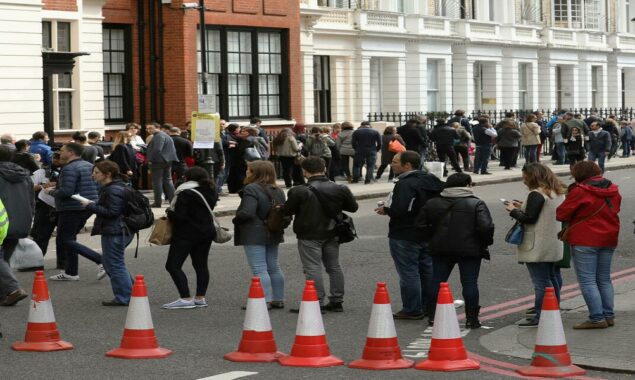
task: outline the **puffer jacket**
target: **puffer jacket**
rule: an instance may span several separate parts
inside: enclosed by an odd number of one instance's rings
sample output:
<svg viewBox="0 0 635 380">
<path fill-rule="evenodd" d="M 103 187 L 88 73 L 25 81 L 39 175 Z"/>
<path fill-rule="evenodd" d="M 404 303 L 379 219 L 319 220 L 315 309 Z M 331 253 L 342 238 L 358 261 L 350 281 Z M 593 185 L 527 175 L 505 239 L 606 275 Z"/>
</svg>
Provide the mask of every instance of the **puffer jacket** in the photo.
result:
<svg viewBox="0 0 635 380">
<path fill-rule="evenodd" d="M 4 204 L 9 217 L 9 228 L 6 237 L 12 239 L 24 238 L 28 236 L 30 231 L 35 208 L 35 201 L 33 189 L 33 182 L 28 171 L 15 163 L 9 162 L 0 162 L 0 198 Z"/>
<path fill-rule="evenodd" d="M 355 152 L 352 146 L 352 135 L 355 130 L 349 129 L 345 130 L 342 130 L 338 136 L 338 140 L 337 144 L 339 147 L 339 151 L 341 155 L 355 156 Z"/>
<path fill-rule="evenodd" d="M 199 195 L 189 189 L 178 192 L 174 208 L 166 210 L 167 215 L 173 226 L 173 238 L 195 241 L 208 240 L 212 240 L 216 235 L 212 217 L 206 205 Z M 195 188 L 206 199 L 209 206 L 213 210 L 219 197 L 213 188 L 199 186 Z"/>
<path fill-rule="evenodd" d="M 338 213 L 342 211 L 354 212 L 358 210 L 358 205 L 350 189 L 346 186 L 334 183 L 324 176 L 313 176 L 308 179 L 308 184 L 316 188 L 328 204 L 323 206 L 313 192 L 306 186 L 294 186 L 287 194 L 288 197 L 284 207 L 284 213 L 287 215 L 295 215 L 293 226 L 293 230 L 296 234 L 298 239 L 307 240 L 325 240 L 335 237 L 335 221 L 325 212 L 325 207 L 329 207 L 332 213 Z"/>
<path fill-rule="evenodd" d="M 460 138 L 458 131 L 451 127 L 447 125 L 441 125 L 433 128 L 432 132 L 430 134 L 430 139 L 438 145 L 454 145 L 454 142 Z"/>
<path fill-rule="evenodd" d="M 266 190 L 262 185 L 256 183 L 252 183 L 245 186 L 241 193 L 241 202 L 236 212 L 236 216 L 233 221 L 235 226 L 235 236 L 234 243 L 236 246 L 243 245 L 262 245 L 277 244 L 284 241 L 282 232 L 278 233 L 274 233 L 270 231 L 265 223 L 268 214 L 272 206 L 272 200 L 281 205 L 285 203 L 285 193 L 279 188 L 268 185 Z"/>
<path fill-rule="evenodd" d="M 540 136 L 541 131 L 540 127 L 537 123 L 531 122 L 526 122 L 521 125 L 520 130 L 522 137 L 521 142 L 523 146 L 539 145 L 541 143 Z"/>
<path fill-rule="evenodd" d="M 89 204 L 86 208 L 95 214 L 96 216 L 92 230 L 91 235 L 120 235 L 125 229 L 123 218 L 127 203 L 126 192 L 126 185 L 120 180 L 114 180 L 114 181 L 100 188 L 98 202 Z"/>
<path fill-rule="evenodd" d="M 72 195 L 77 194 L 92 201 L 97 201 L 98 197 L 98 187 L 92 178 L 92 173 L 93 165 L 81 159 L 77 159 L 68 163 L 62 168 L 56 189 L 50 193 L 55 199 L 56 209 L 58 212 L 63 211 L 76 211 L 86 209 L 80 202 L 71 198 Z"/>
<path fill-rule="evenodd" d="M 620 227 L 620 220 L 618 215 L 620 211 L 622 197 L 617 186 L 610 181 L 600 176 L 590 178 L 583 182 L 571 185 L 566 200 L 556 209 L 556 216 L 557 220 L 568 223 L 570 227 L 567 240 L 569 244 L 576 246 L 603 247 L 616 247 L 618 243 L 618 238 Z M 597 214 L 590 217 L 599 210 Z"/>
<path fill-rule="evenodd" d="M 461 188 L 451 188 L 443 191 L 440 197 L 429 199 L 422 210 L 421 215 L 425 220 L 418 220 L 418 223 L 426 224 L 431 223 L 434 227 L 434 234 L 429 241 L 430 255 L 457 257 L 482 257 L 488 246 L 493 243 L 494 225 L 489 210 L 484 202 L 472 194 L 471 189 Z"/>
</svg>

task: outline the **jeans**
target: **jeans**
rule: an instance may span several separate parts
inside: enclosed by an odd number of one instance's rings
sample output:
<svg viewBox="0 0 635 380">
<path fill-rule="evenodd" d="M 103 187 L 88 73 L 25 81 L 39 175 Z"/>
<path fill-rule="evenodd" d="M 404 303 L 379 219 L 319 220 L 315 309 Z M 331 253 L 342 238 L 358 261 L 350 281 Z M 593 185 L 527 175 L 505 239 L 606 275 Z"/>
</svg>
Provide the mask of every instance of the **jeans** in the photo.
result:
<svg viewBox="0 0 635 380">
<path fill-rule="evenodd" d="M 367 151 L 356 151 L 353 167 L 353 180 L 359 180 L 362 175 L 362 168 L 365 163 L 366 166 L 365 182 L 371 182 L 373 178 L 373 173 L 375 172 L 375 168 L 377 155 L 377 150 L 369 150 Z"/>
<path fill-rule="evenodd" d="M 58 255 L 62 252 L 61 256 L 66 260 L 65 273 L 69 275 L 74 276 L 78 274 L 78 254 L 82 255 L 97 264 L 101 264 L 101 255 L 93 250 L 77 242 L 76 239 L 77 235 L 84 226 L 91 213 L 90 211 L 82 210 L 80 211 L 62 211 L 58 212 L 57 236 L 56 241 Z"/>
<path fill-rule="evenodd" d="M 217 177 L 216 178 L 216 183 L 217 191 L 220 195 L 221 191 L 226 179 L 229 174 L 229 166 L 230 166 L 228 162 L 225 162 L 225 165 L 223 169 L 219 171 L 219 173 Z"/>
<path fill-rule="evenodd" d="M 4 259 L 4 250 L 0 247 L 0 298 L 1 298 L 11 293 L 20 288 L 17 280 L 7 260 Z"/>
<path fill-rule="evenodd" d="M 154 193 L 154 205 L 162 205 L 162 195 L 164 191 L 168 201 L 171 201 L 175 193 L 175 189 L 171 177 L 171 163 L 152 163 L 150 167 L 151 171 L 153 191 Z"/>
<path fill-rule="evenodd" d="M 337 303 L 343 302 L 344 290 L 344 276 L 339 261 L 339 243 L 336 238 L 325 240 L 304 240 L 298 239 L 298 249 L 306 280 L 314 280 L 318 297 L 321 303 L 325 296 L 325 291 L 322 276 L 322 264 L 324 265 L 326 272 L 329 276 L 330 284 L 330 294 L 329 298 L 330 302 Z"/>
<path fill-rule="evenodd" d="M 604 166 L 606 155 L 605 151 L 599 152 L 588 151 L 588 160 L 591 161 L 598 161 L 598 164 L 602 171 L 603 173 L 604 171 Z"/>
<path fill-rule="evenodd" d="M 629 157 L 631 154 L 631 139 L 627 139 L 623 140 L 623 156 Z"/>
<path fill-rule="evenodd" d="M 560 143 L 555 143 L 555 148 L 557 151 L 558 158 L 557 163 L 563 165 L 566 161 L 566 150 L 564 142 L 558 142 Z"/>
<path fill-rule="evenodd" d="M 284 277 L 278 262 L 278 244 L 271 244 L 269 245 L 245 245 L 244 249 L 253 275 L 259 277 L 265 294 L 266 302 L 277 301 L 284 301 Z"/>
<path fill-rule="evenodd" d="M 192 264 L 196 274 L 196 296 L 203 297 L 205 296 L 209 282 L 208 257 L 212 242 L 212 239 L 193 240 L 173 237 L 171 242 L 165 267 L 169 273 L 177 288 L 181 298 L 190 298 L 190 293 L 187 278 L 182 269 L 183 264 L 188 256 L 191 256 Z"/>
<path fill-rule="evenodd" d="M 490 157 L 492 146 L 491 148 L 491 143 L 487 145 L 477 145 L 476 148 L 475 154 L 474 173 L 478 174 L 481 173 L 486 173 L 487 171 L 488 162 Z"/>
<path fill-rule="evenodd" d="M 134 235 L 129 235 L 125 232 L 118 235 L 102 235 L 101 238 L 102 252 L 103 250 L 102 261 L 103 265 L 106 272 L 110 278 L 112 290 L 116 301 L 125 304 L 129 304 L 133 283 L 132 277 L 125 264 L 125 249 L 133 239 Z"/>
<path fill-rule="evenodd" d="M 389 242 L 390 252 L 400 279 L 400 289 L 403 307 L 402 311 L 406 313 L 415 314 L 420 314 L 424 311 L 428 304 L 435 302 L 435 296 L 433 293 L 433 271 L 432 260 L 428 252 L 427 243 L 402 240 L 389 238 Z"/>
<path fill-rule="evenodd" d="M 188 168 L 185 162 L 173 162 L 171 168 L 173 176 L 175 179 L 176 183 L 180 182 L 183 178 L 185 173 Z"/>
<path fill-rule="evenodd" d="M 537 162 L 537 150 L 538 146 L 536 145 L 526 145 L 522 148 L 524 148 L 524 154 L 526 161 L 526 163 L 532 163 Z"/>
<path fill-rule="evenodd" d="M 572 246 L 571 248 L 574 267 L 581 291 L 586 304 L 589 310 L 589 319 L 593 322 L 600 322 L 607 318 L 614 318 L 614 292 L 611 280 L 610 273 L 612 258 L 615 247 L 596 247 Z"/>
<path fill-rule="evenodd" d="M 545 292 L 545 288 L 549 287 L 553 287 L 558 301 L 560 300 L 560 286 L 561 282 L 556 275 L 555 268 L 555 263 L 551 262 L 537 262 L 533 263 L 526 263 L 534 288 L 535 296 L 535 306 L 536 314 L 533 320 L 538 321 L 540 317 L 543 300 Z"/>
<path fill-rule="evenodd" d="M 478 280 L 481 263 L 481 257 L 458 257 L 432 256 L 433 270 L 433 285 L 432 294 L 438 294 L 441 282 L 447 282 L 452 271 L 455 265 L 458 264 L 462 289 L 462 294 L 465 301 L 465 305 L 466 309 L 471 309 L 479 307 L 479 299 Z"/>
</svg>

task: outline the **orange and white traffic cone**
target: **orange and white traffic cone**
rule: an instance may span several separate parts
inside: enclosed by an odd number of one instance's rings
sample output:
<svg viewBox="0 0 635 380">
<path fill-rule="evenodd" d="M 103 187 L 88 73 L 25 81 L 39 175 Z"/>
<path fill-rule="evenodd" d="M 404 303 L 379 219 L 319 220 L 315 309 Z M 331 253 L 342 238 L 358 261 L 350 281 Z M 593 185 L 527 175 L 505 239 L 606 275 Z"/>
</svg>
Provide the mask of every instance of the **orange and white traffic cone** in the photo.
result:
<svg viewBox="0 0 635 380">
<path fill-rule="evenodd" d="M 565 337 L 557 298 L 553 287 L 548 287 L 545 290 L 534 351 L 533 359 L 530 365 L 518 368 L 516 371 L 524 376 L 555 377 L 566 377 L 583 375 L 587 372 L 585 370 L 572 364 Z"/>
<path fill-rule="evenodd" d="M 273 362 L 285 355 L 277 351 L 277 346 L 274 339 L 263 289 L 259 277 L 253 277 L 250 286 L 244 323 L 242 337 L 237 351 L 226 354 L 224 358 L 231 361 L 240 362 Z"/>
<path fill-rule="evenodd" d="M 323 367 L 344 365 L 344 362 L 340 359 L 331 355 L 326 339 L 319 302 L 313 280 L 307 280 L 306 283 L 300 308 L 296 331 L 296 337 L 290 355 L 278 359 L 279 363 L 284 366 L 307 367 Z"/>
<path fill-rule="evenodd" d="M 47 284 L 43 271 L 36 271 L 32 292 L 32 297 L 30 306 L 26 333 L 24 341 L 16 342 L 11 347 L 17 351 L 33 351 L 44 352 L 74 349 L 72 344 L 61 340 L 60 334 L 57 327 Z"/>
<path fill-rule="evenodd" d="M 133 287 L 127 315 L 123 337 L 121 341 L 120 347 L 107 352 L 106 356 L 118 358 L 133 359 L 165 358 L 171 354 L 171 350 L 159 347 L 154 330 L 146 288 L 143 275 L 137 275 Z"/>
<path fill-rule="evenodd" d="M 440 283 L 440 288 L 436 308 L 431 346 L 426 360 L 419 363 L 415 366 L 416 369 L 436 371 L 452 371 L 473 370 L 481 368 L 479 362 L 468 358 L 461 335 L 452 295 L 448 283 Z"/>
<path fill-rule="evenodd" d="M 366 341 L 362 359 L 354 361 L 349 364 L 350 368 L 377 370 L 402 369 L 412 367 L 415 362 L 403 359 L 399 346 L 394 323 L 390 301 L 385 282 L 378 282 L 376 292 L 374 298 Z"/>
</svg>

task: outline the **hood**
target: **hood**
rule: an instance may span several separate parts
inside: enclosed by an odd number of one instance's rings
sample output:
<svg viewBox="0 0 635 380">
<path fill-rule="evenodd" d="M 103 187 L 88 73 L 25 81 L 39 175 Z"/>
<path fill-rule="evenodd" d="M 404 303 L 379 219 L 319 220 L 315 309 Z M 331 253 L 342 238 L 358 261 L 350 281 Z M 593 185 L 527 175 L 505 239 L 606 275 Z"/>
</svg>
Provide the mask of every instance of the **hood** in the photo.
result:
<svg viewBox="0 0 635 380">
<path fill-rule="evenodd" d="M 610 181 L 600 176 L 596 176 L 588 179 L 576 186 L 592 193 L 596 196 L 602 198 L 609 198 L 619 195 L 618 187 Z"/>
<path fill-rule="evenodd" d="M 10 162 L 0 162 L 0 176 L 7 181 L 13 183 L 17 183 L 21 182 L 30 177 L 29 171 L 14 163 Z"/>
<path fill-rule="evenodd" d="M 454 198 L 458 198 L 469 197 L 474 195 L 472 189 L 468 187 L 450 187 L 452 188 L 447 188 L 442 191 L 440 195 L 443 197 Z"/>
<path fill-rule="evenodd" d="M 403 174 L 397 177 L 397 181 L 402 181 L 415 180 L 421 183 L 422 188 L 428 191 L 437 192 L 441 192 L 444 186 L 444 182 L 443 182 L 434 175 L 424 172 L 420 170 L 414 170 Z"/>
</svg>

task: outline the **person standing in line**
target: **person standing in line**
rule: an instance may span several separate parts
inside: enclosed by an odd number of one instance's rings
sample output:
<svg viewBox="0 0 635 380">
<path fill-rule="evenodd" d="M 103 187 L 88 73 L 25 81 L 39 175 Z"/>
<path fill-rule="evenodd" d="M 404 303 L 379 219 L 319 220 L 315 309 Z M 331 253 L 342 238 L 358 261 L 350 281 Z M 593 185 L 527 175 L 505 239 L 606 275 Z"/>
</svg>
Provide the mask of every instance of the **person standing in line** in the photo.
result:
<svg viewBox="0 0 635 380">
<path fill-rule="evenodd" d="M 453 148 L 458 160 L 459 156 L 462 158 L 463 166 L 463 171 L 470 171 L 472 167 L 469 155 L 469 148 L 472 138 L 471 134 L 465 129 L 463 125 L 457 122 L 451 122 L 450 127 L 454 128 L 459 136 L 458 140 L 455 140 Z"/>
<path fill-rule="evenodd" d="M 474 195 L 472 188 L 472 178 L 466 173 L 455 173 L 447 178 L 444 188 L 439 197 L 433 198 L 427 201 L 421 213 L 422 219 L 417 221 L 419 225 L 432 225 L 434 233 L 429 241 L 430 253 L 433 265 L 433 285 L 432 294 L 438 294 L 440 283 L 447 282 L 454 266 L 458 264 L 466 315 L 466 329 L 479 329 L 481 325 L 478 318 L 480 310 L 478 280 L 482 259 L 489 260 L 488 246 L 493 245 L 494 226 L 490 212 L 485 202 Z M 434 313 L 430 314 L 430 320 L 434 321 Z"/>
<path fill-rule="evenodd" d="M 177 156 L 175 147 L 172 138 L 164 132 L 160 130 L 160 126 L 157 122 L 146 125 L 146 131 L 152 138 L 148 144 L 147 151 L 147 160 L 151 172 L 154 197 L 154 201 L 151 207 L 160 208 L 162 205 L 162 196 L 164 192 L 169 203 L 173 199 L 175 191 L 171 176 L 171 172 L 172 162 L 179 160 Z"/>
<path fill-rule="evenodd" d="M 515 128 L 515 124 L 508 120 L 503 120 L 498 124 L 499 128 L 497 131 L 497 143 L 500 153 L 500 160 L 505 170 L 511 170 L 513 163 L 513 158 L 518 145 L 518 143 L 522 136 L 520 132 Z"/>
<path fill-rule="evenodd" d="M 333 141 L 333 144 L 329 145 L 329 147 L 331 154 L 331 160 L 329 164 L 328 171 L 330 180 L 335 181 L 337 177 L 341 177 L 341 159 L 339 151 L 338 137 L 341 132 L 341 123 L 335 123 L 331 128 L 325 127 L 326 129 L 325 133 L 327 133 L 329 138 Z"/>
<path fill-rule="evenodd" d="M 177 184 L 182 180 L 184 174 L 187 169 L 186 158 L 194 156 L 194 152 L 192 142 L 191 142 L 185 138 L 181 137 L 181 129 L 169 123 L 165 123 L 164 125 L 169 126 L 169 135 L 173 142 L 177 158 L 177 160 L 172 162 L 172 174 Z"/>
<path fill-rule="evenodd" d="M 8 148 L 10 151 L 15 152 L 16 150 L 15 141 L 14 137 L 10 134 L 7 133 L 5 134 L 0 135 L 0 145 Z"/>
<path fill-rule="evenodd" d="M 378 215 L 386 215 L 390 218 L 388 235 L 390 252 L 399 276 L 401 296 L 403 308 L 392 315 L 397 319 L 423 319 L 426 313 L 430 311 L 436 300 L 435 295 L 431 293 L 433 272 L 432 263 L 427 244 L 423 239 L 416 225 L 416 219 L 421 209 L 428 199 L 438 196 L 443 188 L 443 183 L 435 175 L 429 174 L 418 169 L 421 165 L 421 156 L 416 152 L 410 150 L 394 155 L 391 166 L 397 178 L 394 188 L 384 205 L 380 205 L 375 211 Z"/>
<path fill-rule="evenodd" d="M 82 132 L 78 131 L 72 134 L 72 141 L 78 144 L 83 147 L 81 158 L 82 159 L 90 163 L 90 164 L 94 164 L 97 159 L 98 152 L 97 148 L 89 144 L 86 135 Z"/>
<path fill-rule="evenodd" d="M 141 126 L 136 123 L 127 123 L 125 129 L 130 135 L 130 143 L 135 150 L 135 151 L 139 151 L 145 148 L 146 144 L 142 137 L 138 135 L 139 130 L 140 132 Z"/>
<path fill-rule="evenodd" d="M 282 175 L 286 188 L 291 188 L 293 184 L 292 177 L 296 157 L 300 154 L 300 148 L 296 140 L 295 134 L 293 132 L 290 128 L 285 128 L 273 139 L 272 144 L 274 149 L 280 161 L 282 168 Z"/>
<path fill-rule="evenodd" d="M 373 176 L 375 169 L 377 154 L 381 149 L 382 143 L 380 133 L 373 129 L 369 121 L 363 121 L 358 129 L 353 132 L 351 142 L 352 146 L 355 151 L 355 157 L 353 167 L 353 179 L 352 183 L 358 183 L 362 175 L 362 167 L 366 164 L 366 171 L 364 184 L 369 184 L 374 180 Z"/>
<path fill-rule="evenodd" d="M 230 153 L 231 147 L 236 145 L 235 141 L 231 135 L 226 129 L 227 123 L 225 120 L 221 119 L 219 124 L 220 126 L 220 134 L 224 160 L 222 169 L 220 169 L 218 175 L 215 177 L 217 192 L 219 196 L 227 195 L 223 191 L 223 187 L 229 174 L 230 168 L 232 164 L 231 162 Z"/>
<path fill-rule="evenodd" d="M 386 127 L 382 136 L 381 163 L 377 171 L 375 179 L 378 180 L 380 179 L 384 171 L 388 166 L 389 172 L 388 181 L 392 181 L 394 177 L 394 173 L 391 166 L 391 162 L 395 154 L 396 153 L 389 150 L 389 145 L 392 141 L 396 140 L 400 142 L 405 148 L 405 143 L 401 137 L 396 133 L 396 129 L 392 126 Z"/>
<path fill-rule="evenodd" d="M 489 122 L 489 117 L 483 115 L 478 118 L 479 123 L 473 129 L 473 134 L 476 146 L 474 168 L 474 174 L 480 174 L 487 175 L 491 174 L 487 169 L 492 149 L 492 139 L 497 137 L 497 132 Z"/>
<path fill-rule="evenodd" d="M 303 157 L 309 156 L 306 150 L 306 140 L 305 125 L 301 123 L 297 123 L 292 129 L 295 134 L 296 141 L 300 149 L 300 152 Z M 293 181 L 293 186 L 296 186 L 305 184 L 305 180 L 300 163 L 300 161 L 295 161 L 294 163 L 292 175 Z"/>
<path fill-rule="evenodd" d="M 55 208 L 47 204 L 38 198 L 38 193 L 48 187 L 54 187 L 58 181 L 61 169 L 63 165 L 60 156 L 60 152 L 54 152 L 52 160 L 52 164 L 50 170 L 40 169 L 41 173 L 45 173 L 46 178 L 42 179 L 37 170 L 32 177 L 34 184 L 34 190 L 36 197 L 35 213 L 30 233 L 32 238 L 39 247 L 44 255 L 46 255 L 50 239 L 58 223 L 57 212 Z M 65 258 L 63 259 L 60 252 L 56 253 L 56 269 L 65 269 Z M 36 176 L 41 179 L 36 181 Z"/>
<path fill-rule="evenodd" d="M 264 291 L 268 309 L 284 309 L 284 277 L 278 262 L 278 247 L 284 240 L 282 231 L 270 231 L 265 221 L 274 203 L 281 205 L 285 203 L 285 194 L 276 184 L 276 174 L 273 164 L 269 161 L 254 161 L 249 163 L 245 180 L 246 185 L 241 192 L 241 202 L 238 208 L 234 219 L 235 229 L 235 237 L 234 242 L 236 246 L 243 246 L 252 274 L 260 278 Z"/>
<path fill-rule="evenodd" d="M 611 138 L 608 132 L 602 130 L 599 122 L 593 122 L 591 125 L 591 131 L 589 135 L 589 142 L 588 161 L 598 161 L 598 164 L 603 173 L 606 156 L 611 151 Z"/>
<path fill-rule="evenodd" d="M 457 172 L 462 172 L 462 171 L 458 163 L 456 154 L 454 150 L 454 143 L 459 140 L 459 135 L 457 130 L 447 125 L 445 119 L 440 118 L 430 134 L 430 139 L 435 142 L 439 161 L 443 163 L 443 176 L 448 176 L 448 171 L 446 167 L 446 158 L 450 160 L 453 169 Z"/>
<path fill-rule="evenodd" d="M 552 128 L 552 133 L 553 141 L 555 146 L 554 148 L 557 154 L 557 158 L 556 165 L 564 165 L 566 161 L 566 149 L 564 141 L 564 137 L 562 134 L 562 128 L 563 118 L 559 117 L 555 123 Z"/>
<path fill-rule="evenodd" d="M 127 178 L 119 172 L 119 167 L 114 161 L 105 160 L 97 163 L 93 169 L 93 179 L 100 185 L 99 198 L 96 203 L 89 200 L 80 202 L 88 210 L 96 215 L 91 236 L 101 235 L 102 261 L 105 272 L 110 277 L 111 285 L 114 296 L 112 300 L 102 301 L 102 306 L 127 306 L 130 300 L 133 283 L 132 277 L 125 264 L 124 252 L 134 237 L 133 231 L 128 229 L 123 221 L 123 217 L 127 207 Z"/>
<path fill-rule="evenodd" d="M 573 329 L 594 329 L 610 327 L 615 325 L 614 302 L 614 292 L 611 280 L 611 267 L 613 254 L 617 245 L 620 226 L 619 214 L 622 200 L 618 187 L 610 181 L 602 177 L 602 172 L 598 165 L 590 161 L 581 161 L 574 166 L 571 173 L 576 182 L 569 187 L 569 192 L 565 200 L 556 210 L 556 219 L 569 225 L 569 231 L 566 240 L 570 245 L 574 267 L 582 294 L 589 311 L 588 320 L 574 326 Z"/>
<path fill-rule="evenodd" d="M 326 296 L 322 275 L 322 264 L 330 279 L 329 294 L 329 303 L 322 307 L 323 311 L 341 312 L 344 295 L 344 276 L 339 261 L 339 243 L 335 229 L 335 220 L 330 216 L 342 211 L 357 212 L 358 205 L 351 191 L 347 186 L 334 183 L 327 178 L 324 160 L 318 157 L 308 157 L 301 163 L 304 174 L 308 181 L 308 186 L 294 186 L 288 193 L 288 198 L 284 206 L 284 213 L 289 216 L 295 215 L 293 230 L 297 237 L 298 250 L 306 280 L 314 280 L 320 304 L 321 306 Z M 300 309 L 294 308 L 291 312 L 298 313 Z M 324 205 L 316 193 L 320 196 L 326 204 Z"/>
<path fill-rule="evenodd" d="M 96 162 L 98 162 L 105 159 L 104 149 L 99 145 L 97 144 L 100 140 L 102 135 L 98 132 L 96 131 L 92 131 L 87 134 L 87 140 L 88 144 L 94 147 L 97 151 L 97 157 L 95 161 Z"/>
<path fill-rule="evenodd" d="M 535 122 L 537 117 L 533 114 L 529 114 L 526 118 L 524 123 L 520 126 L 520 130 L 522 137 L 522 145 L 524 149 L 524 155 L 527 163 L 532 163 L 537 162 L 537 146 L 541 144 L 540 135 L 541 131 L 540 126 Z"/>
<path fill-rule="evenodd" d="M 29 148 L 29 153 L 38 154 L 43 165 L 50 168 L 52 161 L 52 149 L 48 144 L 49 138 L 47 132 L 39 131 L 34 133 L 33 132 L 31 144 Z"/>
<path fill-rule="evenodd" d="M 172 302 L 163 305 L 162 309 L 188 309 L 208 306 L 205 297 L 209 282 L 208 258 L 212 242 L 216 234 L 211 212 L 214 208 L 218 199 L 214 183 L 205 169 L 196 166 L 187 170 L 184 177 L 186 181 L 179 186 L 168 210 L 167 215 L 173 227 L 172 238 L 165 267 L 177 287 L 180 298 Z M 189 255 L 196 274 L 196 292 L 195 297 L 191 297 L 188 281 L 182 267 Z"/>
<path fill-rule="evenodd" d="M 521 244 L 517 246 L 517 254 L 518 262 L 526 265 L 532 282 L 534 286 L 536 315 L 517 325 L 521 327 L 537 327 L 540 319 L 541 310 L 546 286 L 555 288 L 556 297 L 560 300 L 561 279 L 556 273 L 555 263 L 563 259 L 563 244 L 558 238 L 556 232 L 561 228 L 556 219 L 556 208 L 563 202 L 566 189 L 564 185 L 559 179 L 547 166 L 537 163 L 533 163 L 523 166 L 523 181 L 530 192 L 525 202 L 514 201 L 506 203 L 506 208 L 512 218 L 523 224 L 524 233 Z"/>
<path fill-rule="evenodd" d="M 325 162 L 326 166 L 327 174 L 330 178 L 328 171 L 330 167 L 330 163 L 332 158 L 330 146 L 335 146 L 335 143 L 328 134 L 324 133 L 324 131 L 319 126 L 315 126 L 311 128 L 311 133 L 306 139 L 306 148 L 308 153 L 310 157 L 318 157 L 322 158 Z"/>
<path fill-rule="evenodd" d="M 346 176 L 348 182 L 351 183 L 353 179 L 350 165 L 352 160 L 354 160 L 355 152 L 352 146 L 352 135 L 354 132 L 354 125 L 350 122 L 346 121 L 341 124 L 341 131 L 337 138 L 337 146 L 339 147 L 341 170 L 343 175 Z"/>
<path fill-rule="evenodd" d="M 584 160 L 586 155 L 584 146 L 585 144 L 585 139 L 579 127 L 575 127 L 570 128 L 570 135 L 564 139 L 567 160 L 569 161 L 570 169 L 578 162 Z"/>
<path fill-rule="evenodd" d="M 32 174 L 36 171 L 40 169 L 40 167 L 36 161 L 38 157 L 33 157 L 33 155 L 28 152 L 30 144 L 28 140 L 23 139 L 19 140 L 15 143 L 15 148 L 12 161 L 18 165 L 26 169 Z"/>
<path fill-rule="evenodd" d="M 55 281 L 79 281 L 78 268 L 78 253 L 97 264 L 97 279 L 103 278 L 106 274 L 101 263 L 101 256 L 97 253 L 78 242 L 76 238 L 91 214 L 79 201 L 72 198 L 73 195 L 77 194 L 94 202 L 98 200 L 98 188 L 92 177 L 93 165 L 81 158 L 83 150 L 82 145 L 75 143 L 67 143 L 61 148 L 60 157 L 64 164 L 56 188 L 48 187 L 43 190 L 54 197 L 58 216 L 56 247 L 56 252 L 65 262 L 65 270 L 49 278 Z"/>
<path fill-rule="evenodd" d="M 419 153 L 422 159 L 426 159 L 421 154 L 427 150 L 428 138 L 426 131 L 422 128 L 420 128 L 420 122 L 416 119 L 408 120 L 406 124 L 397 128 L 397 132 L 404 140 L 406 149 L 412 151 Z"/>
<path fill-rule="evenodd" d="M 622 144 L 623 151 L 622 158 L 630 157 L 631 153 L 631 145 L 633 138 L 633 131 L 631 127 L 628 123 L 623 124 L 619 134 Z M 613 151 L 613 145 L 611 149 Z"/>
<path fill-rule="evenodd" d="M 110 154 L 109 159 L 118 165 L 120 173 L 125 174 L 132 184 L 132 186 L 136 189 L 138 181 L 138 165 L 136 159 L 136 153 L 130 142 L 129 132 L 123 131 L 119 131 L 115 136 L 113 143 L 112 153 Z"/>
</svg>

